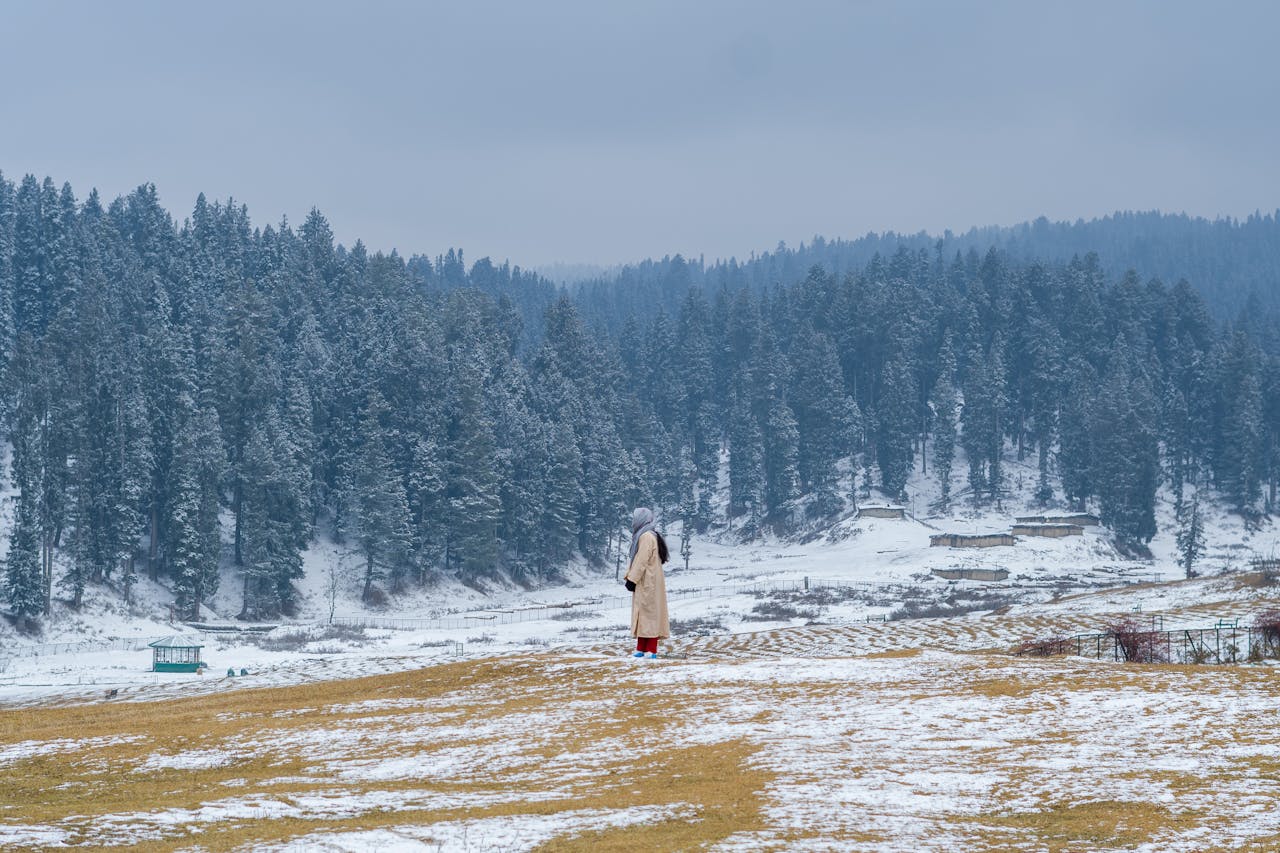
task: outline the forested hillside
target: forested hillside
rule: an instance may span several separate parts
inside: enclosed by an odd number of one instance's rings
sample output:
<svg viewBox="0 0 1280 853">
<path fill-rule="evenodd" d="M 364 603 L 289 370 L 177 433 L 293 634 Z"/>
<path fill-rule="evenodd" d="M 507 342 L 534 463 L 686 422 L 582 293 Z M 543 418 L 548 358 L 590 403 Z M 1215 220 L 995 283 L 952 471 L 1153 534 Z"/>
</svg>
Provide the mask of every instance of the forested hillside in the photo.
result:
<svg viewBox="0 0 1280 853">
<path fill-rule="evenodd" d="M 832 271 L 689 266 L 677 257 L 565 295 L 535 275 L 483 259 L 467 267 L 458 251 L 431 260 L 336 246 L 325 217 L 314 211 L 301 225 L 253 226 L 244 207 L 198 200 L 192 214 L 177 224 L 148 185 L 110 204 L 28 176 L 16 184 L 0 179 L 0 363 L 4 430 L 13 448 L 11 479 L 19 491 L 4 569 L 4 596 L 11 614 L 38 618 L 58 595 L 76 605 L 105 583 L 125 592 L 143 571 L 170 584 L 180 612 L 195 615 L 229 565 L 236 567 L 247 619 L 290 611 L 307 541 L 323 532 L 361 553 L 366 600 L 375 601 L 440 576 L 546 578 L 576 553 L 596 561 L 612 551 L 628 506 L 652 503 L 694 531 L 730 521 L 747 535 L 822 520 L 875 489 L 899 497 L 914 465 L 940 480 L 943 499 L 980 506 L 1000 499 L 1006 455 L 1034 455 L 1040 467 L 1039 501 L 1097 508 L 1122 543 L 1141 544 L 1155 533 L 1153 501 L 1159 483 L 1212 485 L 1247 515 L 1270 510 L 1275 498 L 1280 401 L 1280 328 L 1260 310 L 1220 325 L 1188 282 L 1112 275 L 1098 255 L 1036 261 L 1005 237 L 960 253 L 904 248 Z M 1205 248 L 1201 256 L 1230 257 L 1241 240 L 1264 275 L 1275 222 L 1266 217 Z M 726 488 L 727 508 L 711 499 Z"/>
<path fill-rule="evenodd" d="M 1217 319 L 1234 319 L 1245 307 L 1280 308 L 1280 289 L 1276 285 L 1276 271 L 1280 269 L 1280 218 L 1275 214 L 1254 214 L 1243 220 L 1197 218 L 1144 212 L 1124 213 L 1088 221 L 1050 222 L 1043 218 L 1016 226 L 974 228 L 962 234 L 870 234 L 854 240 L 826 240 L 820 237 L 795 249 L 784 246 L 743 261 L 731 260 L 708 265 L 677 256 L 635 264 L 602 278 L 575 281 L 593 317 L 618 321 L 636 307 L 636 299 L 659 293 L 665 299 L 679 299 L 691 283 L 712 291 L 720 287 L 748 287 L 759 293 L 778 283 L 792 283 L 805 276 L 813 266 L 820 266 L 838 279 L 861 270 L 877 256 L 888 259 L 903 250 L 913 253 L 924 251 L 949 259 L 975 251 L 981 254 L 994 247 L 1016 263 L 1068 264 L 1072 258 L 1098 253 L 1104 274 L 1115 279 L 1134 269 L 1144 281 L 1154 277 L 1170 283 L 1186 278 L 1205 300 Z"/>
</svg>

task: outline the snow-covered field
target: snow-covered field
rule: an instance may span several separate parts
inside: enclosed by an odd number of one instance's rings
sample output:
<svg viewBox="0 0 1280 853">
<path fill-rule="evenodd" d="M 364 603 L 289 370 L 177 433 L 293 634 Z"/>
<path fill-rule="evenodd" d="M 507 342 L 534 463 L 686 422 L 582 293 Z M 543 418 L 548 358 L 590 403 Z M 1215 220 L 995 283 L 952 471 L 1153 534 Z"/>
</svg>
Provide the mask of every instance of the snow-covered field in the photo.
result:
<svg viewBox="0 0 1280 853">
<path fill-rule="evenodd" d="M 832 627 L 779 630 L 730 650 L 703 638 L 682 644 L 686 659 L 651 662 L 604 654 L 533 653 L 273 691 L 233 691 L 204 699 L 96 705 L 91 715 L 72 709 L 0 714 L 0 848 L 153 844 L 164 849 L 377 850 L 527 850 L 555 840 L 558 849 L 675 849 L 701 845 L 720 850 L 1186 850 L 1272 849 L 1280 840 L 1280 746 L 1274 736 L 1278 678 L 1273 667 L 1157 667 L 936 650 L 857 653 L 857 642 Z M 944 645 L 955 620 L 926 620 Z"/>
<path fill-rule="evenodd" d="M 1026 500 L 976 514 L 959 505 L 949 517 L 847 518 L 785 541 L 738 542 L 732 530 L 695 540 L 691 564 L 667 567 L 674 635 L 657 663 L 628 659 L 627 601 L 610 567 L 565 566 L 561 582 L 534 590 L 441 583 L 372 614 L 358 605 L 355 560 L 323 539 L 308 552 L 300 616 L 266 634 L 203 634 L 208 674 L 151 674 L 143 639 L 192 630 L 166 621 L 167 589 L 144 579 L 128 607 L 103 593 L 82 614 L 60 609 L 39 639 L 0 633 L 0 848 L 153 846 L 159 849 L 384 850 L 664 849 L 1169 850 L 1280 849 L 1276 669 L 1269 664 L 1219 667 L 1134 666 L 1080 659 L 1025 659 L 1006 653 L 1022 641 L 1098 631 L 1115 614 L 1159 619 L 1165 629 L 1208 627 L 1226 619 L 1246 626 L 1260 610 L 1280 606 L 1280 590 L 1244 573 L 1251 558 L 1275 554 L 1277 532 L 1269 522 L 1256 531 L 1210 506 L 1210 547 L 1197 580 L 1178 581 L 1169 502 L 1163 499 L 1153 560 L 1123 559 L 1104 530 L 980 551 L 929 547 L 932 533 L 1003 531 L 1031 508 Z M 932 568 L 1005 568 L 1011 576 L 999 583 L 940 580 Z M 208 618 L 230 624 L 238 604 L 230 575 Z M 331 626 L 326 582 L 331 568 L 343 578 Z"/>
<path fill-rule="evenodd" d="M 592 568 L 580 562 L 563 567 L 561 581 L 533 590 L 495 583 L 482 590 L 449 581 L 393 599 L 387 608 L 372 612 L 359 603 L 359 560 L 323 537 L 305 554 L 306 575 L 300 583 L 301 612 L 267 637 L 204 634 L 204 660 L 211 666 L 205 676 L 151 673 L 146 640 L 194 631 L 168 621 L 169 589 L 143 577 L 129 606 L 112 590 L 93 589 L 83 613 L 59 606 L 40 638 L 19 636 L 0 619 L 0 705 L 74 696 L 93 698 L 110 689 L 126 695 L 177 695 L 235 686 L 261 686 L 392 671 L 441 661 L 525 652 L 542 647 L 595 648 L 607 644 L 625 645 L 628 599 L 616 579 L 617 565 Z M 929 537 L 936 532 L 1008 532 L 1015 516 L 1040 511 L 1030 500 L 1034 469 L 1009 461 L 1009 481 L 1015 496 L 1001 508 L 975 511 L 959 500 L 946 516 L 922 514 L 937 496 L 932 478 L 916 476 L 909 491 L 921 515 L 904 519 L 856 518 L 851 512 L 837 523 L 801 533 L 789 540 L 739 541 L 736 531 L 721 529 L 696 540 L 687 570 L 677 554 L 667 573 L 677 636 L 742 633 L 815 622 L 850 625 L 918 612 L 994 609 L 1009 604 L 1044 602 L 1076 591 L 1182 577 L 1175 552 L 1171 498 L 1163 493 L 1158 507 L 1161 532 L 1151 544 L 1153 560 L 1132 560 L 1118 554 L 1105 530 L 1088 527 L 1083 536 L 1058 539 L 1020 538 L 1016 546 L 981 549 L 930 548 Z M 1260 530 L 1247 530 L 1240 519 L 1205 501 L 1209 548 L 1197 568 L 1207 575 L 1247 570 L 1251 558 L 1280 553 L 1280 526 L 1267 522 Z M 1091 611 L 1175 609 L 1183 604 L 1163 592 L 1123 606 L 1092 597 L 1073 605 Z M 232 625 L 240 604 L 234 571 L 228 571 L 207 620 Z M 1004 568 L 1011 576 L 1003 583 L 947 582 L 930 575 L 931 569 Z M 1250 591 L 1233 588 L 1210 597 L 1240 603 L 1190 620 L 1186 627 L 1212 625 L 1217 617 L 1251 614 Z M 339 578 L 334 609 L 338 625 L 366 624 L 365 630 L 328 628 L 330 576 Z M 811 588 L 839 587 L 828 595 L 799 596 L 807 581 Z M 1193 585 L 1176 594 L 1192 599 L 1208 593 Z M 678 549 L 679 526 L 669 527 L 673 553 Z M 226 679 L 228 668 L 250 674 Z"/>
</svg>

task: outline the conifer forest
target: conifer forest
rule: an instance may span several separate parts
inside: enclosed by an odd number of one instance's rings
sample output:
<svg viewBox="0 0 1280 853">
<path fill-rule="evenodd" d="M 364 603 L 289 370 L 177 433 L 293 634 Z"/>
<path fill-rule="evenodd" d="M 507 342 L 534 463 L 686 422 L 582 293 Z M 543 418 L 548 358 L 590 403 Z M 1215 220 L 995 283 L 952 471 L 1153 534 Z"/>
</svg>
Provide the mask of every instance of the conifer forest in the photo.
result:
<svg viewBox="0 0 1280 853">
<path fill-rule="evenodd" d="M 111 202 L 32 175 L 0 182 L 0 423 L 12 452 L 4 473 L 17 495 L 2 588 L 5 609 L 37 620 L 58 596 L 77 606 L 104 583 L 125 592 L 143 574 L 168 581 L 179 613 L 194 616 L 233 566 L 247 619 L 290 613 L 307 543 L 323 534 L 358 551 L 365 601 L 374 602 L 442 578 L 548 580 L 574 555 L 611 568 L 631 506 L 651 505 L 689 532 L 728 526 L 744 537 L 787 532 L 834 517 L 872 495 L 904 501 L 913 471 L 937 480 L 942 507 L 999 505 L 1008 458 L 1035 460 L 1039 503 L 1097 512 L 1121 545 L 1139 552 L 1155 533 L 1155 491 L 1211 488 L 1247 519 L 1273 511 L 1280 472 L 1280 326 L 1270 270 L 1280 269 L 1280 226 L 1272 215 L 1214 222 L 1146 213 L 931 237 L 884 234 L 850 242 L 819 241 L 738 261 L 652 260 L 564 287 L 512 264 L 465 260 L 461 251 L 407 257 L 338 244 L 320 211 L 300 223 L 258 224 L 241 205 L 197 199 L 189 215 L 167 212 L 151 184 Z"/>
</svg>

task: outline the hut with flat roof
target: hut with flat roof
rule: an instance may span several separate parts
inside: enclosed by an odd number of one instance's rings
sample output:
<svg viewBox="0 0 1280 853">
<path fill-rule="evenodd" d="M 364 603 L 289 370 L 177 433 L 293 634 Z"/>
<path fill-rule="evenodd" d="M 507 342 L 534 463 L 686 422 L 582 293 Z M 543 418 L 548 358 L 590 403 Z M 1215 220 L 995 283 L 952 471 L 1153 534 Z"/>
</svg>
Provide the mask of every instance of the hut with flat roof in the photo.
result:
<svg viewBox="0 0 1280 853">
<path fill-rule="evenodd" d="M 981 548 L 1016 545 L 1016 538 L 1011 534 L 998 533 L 994 534 L 965 534 L 943 533 L 930 536 L 930 543 L 932 547 Z"/>
<path fill-rule="evenodd" d="M 1012 534 L 1016 536 L 1030 536 L 1056 538 L 1082 535 L 1083 527 L 1075 524 L 1055 523 L 1021 523 L 1013 525 Z"/>
<path fill-rule="evenodd" d="M 948 580 L 958 580 L 963 579 L 981 581 L 1002 581 L 1007 579 L 1009 575 L 1008 570 L 997 568 L 966 568 L 938 569 L 931 569 L 933 575 Z"/>
<path fill-rule="evenodd" d="M 889 505 L 867 505 L 859 508 L 857 515 L 858 518 L 872 518 L 901 519 L 905 518 L 905 508 L 901 506 Z"/>
<path fill-rule="evenodd" d="M 1101 523 L 1097 516 L 1084 513 L 1057 515 L 1033 515 L 1016 517 L 1015 521 L 1019 524 L 1064 524 L 1077 525 L 1082 527 L 1097 526 Z"/>
</svg>

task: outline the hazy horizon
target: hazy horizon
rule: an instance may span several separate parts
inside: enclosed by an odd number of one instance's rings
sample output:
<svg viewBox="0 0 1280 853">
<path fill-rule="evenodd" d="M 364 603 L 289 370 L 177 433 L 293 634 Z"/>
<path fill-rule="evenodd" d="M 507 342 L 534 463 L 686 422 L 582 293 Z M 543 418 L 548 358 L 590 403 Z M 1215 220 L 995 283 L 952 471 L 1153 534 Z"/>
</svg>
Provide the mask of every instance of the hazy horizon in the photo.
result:
<svg viewBox="0 0 1280 853">
<path fill-rule="evenodd" d="M 935 233 L 1034 220 L 1086 220 L 1132 209 L 1236 219 L 1280 206 L 1280 118 L 1266 105 L 1280 101 L 1280 79 L 1268 59 L 1280 9 L 1260 2 L 1210 8 L 1188 3 L 1084 3 L 1057 8 L 1010 3 L 847 3 L 813 0 L 779 9 L 768 3 L 654 3 L 625 8 L 568 1 L 541 5 L 384 3 L 353 11 L 331 3 L 221 4 L 216 8 L 161 5 L 36 4 L 8 8 L 9 43 L 0 59 L 7 130 L 0 140 L 0 170 L 12 178 L 28 172 L 71 182 L 81 199 L 94 186 L 109 198 L 154 181 L 168 210 L 182 220 L 199 194 L 246 203 L 257 225 L 300 220 L 313 205 L 327 215 L 339 241 L 432 256 L 452 247 L 529 267 L 586 264 L 608 267 L 666 255 L 738 259 L 813 238 L 855 239 L 869 232 Z"/>
</svg>

